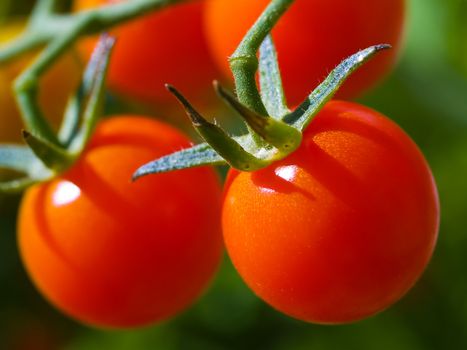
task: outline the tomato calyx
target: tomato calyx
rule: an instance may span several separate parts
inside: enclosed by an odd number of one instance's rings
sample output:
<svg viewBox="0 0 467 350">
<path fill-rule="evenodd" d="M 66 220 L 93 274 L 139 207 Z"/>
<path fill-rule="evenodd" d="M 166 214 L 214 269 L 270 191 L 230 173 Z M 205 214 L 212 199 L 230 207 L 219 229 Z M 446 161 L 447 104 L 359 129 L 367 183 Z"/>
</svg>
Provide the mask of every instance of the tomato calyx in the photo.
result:
<svg viewBox="0 0 467 350">
<path fill-rule="evenodd" d="M 176 97 L 185 110 L 195 129 L 206 142 L 155 160 L 139 168 L 133 176 L 134 180 L 146 175 L 166 172 L 204 165 L 228 165 L 241 171 L 256 171 L 286 157 L 297 149 L 301 145 L 303 131 L 349 76 L 381 50 L 388 49 L 390 45 L 376 45 L 360 51 L 346 59 L 331 72 L 328 76 L 309 96 L 302 104 L 292 111 L 288 108 L 284 92 L 275 48 L 271 36 L 267 32 L 259 50 L 259 78 L 260 92 L 255 85 L 248 86 L 243 79 L 248 73 L 255 77 L 257 67 L 251 72 L 243 72 L 244 66 L 236 66 L 239 62 L 247 66 L 251 64 L 236 60 L 235 53 L 231 65 L 234 76 L 240 76 L 236 81 L 238 98 L 214 81 L 214 88 L 221 99 L 242 117 L 248 128 L 247 134 L 234 137 L 230 136 L 220 127 L 206 120 L 189 102 L 183 95 L 172 86 L 167 85 L 168 90 Z M 258 94 L 259 101 L 253 101 L 249 98 Z M 267 15 L 270 6 L 261 16 Z M 250 94 L 245 94 L 245 90 L 252 90 Z M 250 57 L 256 60 L 256 53 Z M 245 39 L 240 47 L 245 44 Z"/>
<path fill-rule="evenodd" d="M 0 144 L 0 168 L 12 170 L 21 173 L 23 177 L 0 183 L 0 193 L 12 193 L 19 192 L 32 185 L 41 182 L 50 180 L 70 168 L 79 157 L 88 143 L 98 119 L 102 113 L 105 90 L 105 80 L 115 39 L 103 34 L 86 69 L 81 83 L 77 90 L 70 100 L 64 116 L 62 125 L 57 135 L 48 137 L 34 129 L 21 131 L 26 145 Z"/>
</svg>

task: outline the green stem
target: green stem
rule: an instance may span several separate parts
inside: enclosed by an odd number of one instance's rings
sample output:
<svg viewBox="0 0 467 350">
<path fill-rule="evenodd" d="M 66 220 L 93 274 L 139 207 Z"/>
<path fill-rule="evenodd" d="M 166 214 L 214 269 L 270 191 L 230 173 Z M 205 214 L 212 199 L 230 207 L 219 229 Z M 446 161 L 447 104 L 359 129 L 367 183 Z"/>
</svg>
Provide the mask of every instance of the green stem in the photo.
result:
<svg viewBox="0 0 467 350">
<path fill-rule="evenodd" d="M 268 113 L 261 99 L 256 82 L 256 73 L 258 69 L 258 64 L 257 53 L 261 44 L 279 19 L 288 8 L 292 4 L 294 0 L 272 0 L 271 2 L 244 38 L 230 59 L 230 64 L 232 72 L 234 76 L 238 97 L 241 102 L 258 114 L 266 116 Z"/>
<path fill-rule="evenodd" d="M 8 63 L 15 58 L 27 52 L 38 48 L 47 43 L 47 37 L 45 37 L 39 33 L 32 34 L 27 31 L 15 40 L 1 47 L 0 54 L 0 64 L 4 64 Z"/>
<path fill-rule="evenodd" d="M 93 26 L 90 26 L 85 34 L 93 34 L 130 20 L 152 11 L 156 11 L 168 6 L 193 0 L 133 0 L 102 7 L 95 9 L 84 11 L 80 15 L 93 18 Z"/>
<path fill-rule="evenodd" d="M 43 45 L 48 45 L 42 53 L 15 81 L 15 91 L 24 122 L 28 130 L 32 130 L 45 140 L 55 145 L 59 145 L 58 139 L 42 114 L 37 101 L 37 94 L 39 79 L 80 36 L 93 34 L 106 30 L 111 27 L 152 11 L 159 10 L 167 6 L 188 1 L 189 0 L 136 0 L 107 6 L 85 11 L 72 15 L 60 15 L 52 13 L 58 0 L 42 0 L 37 4 L 28 28 L 20 39 L 0 51 L 0 63 L 10 60 L 25 52 L 29 51 Z"/>
<path fill-rule="evenodd" d="M 265 40 L 274 25 L 294 0 L 271 0 L 270 4 L 243 40 L 231 58 L 230 63 L 235 79 L 238 99 L 215 83 L 215 87 L 220 97 L 238 112 L 248 124 L 249 129 L 247 133 L 241 136 L 231 137 L 219 127 L 206 121 L 182 96 L 173 89 L 176 95 L 187 111 L 195 128 L 207 142 L 157 159 L 139 168 L 133 176 L 133 181 L 142 176 L 210 164 L 217 165 L 224 161 L 240 171 L 252 171 L 260 169 L 286 157 L 299 147 L 302 140 L 302 132 L 324 105 L 351 74 L 378 52 L 390 46 L 385 44 L 373 46 L 360 51 L 341 62 L 331 73 L 310 95 L 299 107 L 291 113 L 287 107 L 275 50 L 271 37 Z M 260 66 L 260 83 L 264 102 L 259 93 L 255 78 L 258 66 Z M 259 63 L 256 54 L 262 44 Z M 269 116 L 266 107 L 270 112 L 274 116 Z"/>
<path fill-rule="evenodd" d="M 56 0 L 44 0 L 43 2 L 39 2 L 34 11 L 32 20 L 29 25 L 28 30 L 23 34 L 21 39 L 16 41 L 0 50 L 0 62 L 6 62 L 25 52 L 36 48 L 42 45 L 55 42 L 60 39 L 67 43 L 66 48 L 70 47 L 77 38 L 102 32 L 107 30 L 119 24 L 123 23 L 152 11 L 156 11 L 168 6 L 184 2 L 188 2 L 190 0 L 138 0 L 105 6 L 69 15 L 56 14 L 52 12 L 55 5 Z"/>
<path fill-rule="evenodd" d="M 58 0 L 38 0 L 33 10 L 32 15 L 32 20 L 38 20 L 47 15 L 52 13 L 56 7 Z"/>
<path fill-rule="evenodd" d="M 70 37 L 76 38 L 76 34 L 80 27 L 77 26 L 73 31 L 51 43 L 31 65 L 15 81 L 15 88 L 16 96 L 22 115 L 24 123 L 27 129 L 32 130 L 40 136 L 51 143 L 59 145 L 58 139 L 39 108 L 37 96 L 39 85 L 39 78 L 45 71 L 68 47 Z"/>
<path fill-rule="evenodd" d="M 58 140 L 50 125 L 44 117 L 39 107 L 37 98 L 38 90 L 35 86 L 27 91 L 16 91 L 16 98 L 20 109 L 24 124 L 28 130 L 30 130 L 51 143 L 59 145 Z"/>
</svg>

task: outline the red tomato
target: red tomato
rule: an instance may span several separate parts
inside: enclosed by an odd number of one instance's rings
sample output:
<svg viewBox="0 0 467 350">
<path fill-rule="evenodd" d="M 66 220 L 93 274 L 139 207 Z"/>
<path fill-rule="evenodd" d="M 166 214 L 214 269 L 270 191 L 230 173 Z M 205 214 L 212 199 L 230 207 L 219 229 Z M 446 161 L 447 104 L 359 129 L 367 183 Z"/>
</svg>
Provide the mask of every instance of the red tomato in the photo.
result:
<svg viewBox="0 0 467 350">
<path fill-rule="evenodd" d="M 148 102 L 165 102 L 173 100 L 164 87 L 164 83 L 170 83 L 176 86 L 193 98 L 203 99 L 206 95 L 211 95 L 211 84 L 216 75 L 203 32 L 202 13 L 203 1 L 194 1 L 189 3 L 169 7 L 163 10 L 135 20 L 116 28 L 113 33 L 118 38 L 112 58 L 108 79 L 109 85 L 115 92 Z M 74 0 L 74 10 L 83 10 L 122 0 Z M 93 50 L 96 40 L 85 41 L 82 47 L 86 59 Z"/>
<path fill-rule="evenodd" d="M 90 146 L 70 171 L 51 182 L 35 186 L 27 191 L 21 206 L 19 217 L 19 246 L 26 269 L 40 291 L 57 307 L 78 320 L 91 325 L 122 328 L 140 326 L 172 316 L 188 306 L 202 292 L 213 275 L 221 257 L 222 239 L 220 228 L 220 184 L 215 172 L 208 168 L 193 169 L 143 178 L 134 184 L 130 182 L 132 172 L 142 164 L 189 145 L 188 140 L 176 130 L 159 122 L 137 117 L 119 117 L 103 121 L 97 129 Z"/>
<path fill-rule="evenodd" d="M 273 31 L 286 92 L 291 104 L 298 104 L 322 81 L 331 70 L 345 58 L 359 50 L 375 44 L 388 43 L 393 45 L 393 49 L 380 55 L 362 68 L 349 79 L 339 92 L 340 97 L 355 97 L 371 87 L 385 76 L 394 64 L 401 46 L 405 7 L 405 0 L 380 0 L 376 1 L 362 0 L 296 0 Z M 207 0 L 205 20 L 205 25 L 211 50 L 219 66 L 230 76 L 227 57 L 232 54 L 242 38 L 271 0 Z"/>
<path fill-rule="evenodd" d="M 328 324 L 352 322 L 372 315 L 388 307 L 404 295 L 414 284 L 425 268 L 432 254 L 437 237 L 439 210 L 437 191 L 430 169 L 416 145 L 397 125 L 375 111 L 353 103 L 336 101 L 328 103 L 306 130 L 302 146 L 287 158 L 265 169 L 252 173 L 231 172 L 227 183 L 223 211 L 223 227 L 225 242 L 232 261 L 240 274 L 256 294 L 275 308 L 291 316 L 305 321 Z"/>
</svg>

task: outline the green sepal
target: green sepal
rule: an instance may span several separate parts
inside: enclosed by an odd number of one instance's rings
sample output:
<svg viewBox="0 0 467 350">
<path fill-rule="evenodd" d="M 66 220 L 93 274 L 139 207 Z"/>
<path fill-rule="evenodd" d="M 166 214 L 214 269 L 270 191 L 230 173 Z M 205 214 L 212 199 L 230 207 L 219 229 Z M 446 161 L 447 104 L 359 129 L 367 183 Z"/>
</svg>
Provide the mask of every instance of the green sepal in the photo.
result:
<svg viewBox="0 0 467 350">
<path fill-rule="evenodd" d="M 12 170 L 26 174 L 30 174 L 31 164 L 37 160 L 35 156 L 29 147 L 10 144 L 4 144 L 0 146 L 0 168 L 8 169 Z"/>
<path fill-rule="evenodd" d="M 216 91 L 221 98 L 242 116 L 250 128 L 271 145 L 284 152 L 291 152 L 299 147 L 301 140 L 301 132 L 281 121 L 268 116 L 261 116 L 244 105 L 239 101 L 230 93 L 215 82 L 214 85 Z"/>
<path fill-rule="evenodd" d="M 27 131 L 23 130 L 23 138 L 32 151 L 42 162 L 46 167 L 56 172 L 61 172 L 67 169 L 74 161 L 75 157 L 65 150 L 45 140 L 38 136 L 36 136 Z"/>
<path fill-rule="evenodd" d="M 153 173 L 158 173 L 204 165 L 214 165 L 223 164 L 222 159 L 234 168 L 243 171 L 256 171 L 290 155 L 300 144 L 302 137 L 302 132 L 328 100 L 330 100 L 337 90 L 353 72 L 381 50 L 390 48 L 390 45 L 376 45 L 361 51 L 346 59 L 332 71 L 328 77 L 324 80 L 296 110 L 285 116 L 282 121 L 267 116 L 263 116 L 253 111 L 219 86 L 214 85 L 220 96 L 241 114 L 253 131 L 237 137 L 232 137 L 228 135 L 218 126 L 209 122 L 199 114 L 179 92 L 172 87 L 168 87 L 181 103 L 189 115 L 196 130 L 208 143 L 197 146 L 169 155 L 149 163 L 139 169 L 134 175 L 134 179 Z M 274 92 L 268 91 L 266 96 L 276 96 L 268 101 L 270 108 L 283 108 L 282 104 L 281 92 Z M 279 81 L 280 77 L 266 77 L 266 89 L 274 89 L 274 85 Z M 266 46 L 266 55 L 270 55 L 269 59 L 275 59 L 274 51 L 267 54 L 267 50 L 273 49 L 271 41 Z M 291 147 L 286 147 L 278 141 L 293 140 Z M 258 135 L 268 142 L 263 145 L 259 145 L 256 139 Z M 279 74 L 274 63 L 273 75 Z"/>
<path fill-rule="evenodd" d="M 277 54 L 271 35 L 268 35 L 263 42 L 260 48 L 259 63 L 259 78 L 261 98 L 270 116 L 279 120 L 286 115 L 290 113 L 286 100 L 283 88 L 282 80 L 278 63 Z"/>
<path fill-rule="evenodd" d="M 292 125 L 299 130 L 303 131 L 306 127 L 327 102 L 333 97 L 340 87 L 352 73 L 374 56 L 379 51 L 391 48 L 391 46 L 386 44 L 379 45 L 375 45 L 360 51 L 341 62 L 327 77 L 309 96 L 297 109 L 285 117 L 284 121 Z"/>
<path fill-rule="evenodd" d="M 81 85 L 80 85 L 74 95 L 69 98 L 66 108 L 62 123 L 59 130 L 58 135 L 59 140 L 61 144 L 65 147 L 69 147 L 70 144 L 74 136 L 77 132 L 79 128 L 80 119 L 82 108 L 82 103 L 84 96 L 84 92 Z"/>
<path fill-rule="evenodd" d="M 229 164 L 233 167 L 239 169 L 246 171 L 251 171 L 259 169 L 267 165 L 263 160 L 256 157 L 250 152 L 249 152 L 232 137 L 227 134 L 222 128 L 208 121 L 199 113 L 196 110 L 180 92 L 171 85 L 167 84 L 166 87 L 177 99 L 184 108 L 191 121 L 194 128 L 205 141 Z"/>
<path fill-rule="evenodd" d="M 0 167 L 16 170 L 28 176 L 0 183 L 0 193 L 18 192 L 35 183 L 48 180 L 68 169 L 80 155 L 84 148 L 101 113 L 105 89 L 105 79 L 109 64 L 110 56 L 115 40 L 108 36 L 102 36 L 83 77 L 83 81 L 71 102 L 67 111 L 66 119 L 61 129 L 60 139 L 63 143 L 64 147 L 59 146 L 29 131 L 23 131 L 23 138 L 29 147 L 8 145 L 0 147 Z M 79 129 L 80 121 L 82 125 Z"/>
<path fill-rule="evenodd" d="M 146 175 L 166 172 L 188 168 L 196 167 L 206 165 L 226 165 L 227 163 L 221 156 L 214 151 L 210 145 L 206 143 L 202 143 L 187 149 L 182 150 L 161 158 L 160 158 L 141 167 L 133 174 L 133 181 L 137 180 L 137 179 Z"/>
<path fill-rule="evenodd" d="M 21 178 L 8 181 L 4 182 L 0 182 L 0 194 L 11 194 L 20 193 L 26 189 L 27 188 L 39 182 L 44 181 L 45 180 L 31 178 L 29 177 L 23 177 L 25 178 Z"/>
<path fill-rule="evenodd" d="M 69 147 L 72 152 L 78 154 L 83 151 L 92 134 L 98 119 L 102 115 L 105 96 L 105 84 L 109 66 L 111 54 L 115 43 L 115 38 L 107 35 L 102 35 L 89 63 L 83 78 L 83 83 L 81 91 L 82 96 L 78 90 L 78 96 L 81 101 L 86 101 L 86 105 L 82 114 L 82 124 L 80 129 L 74 134 Z M 83 108 L 81 103 L 79 111 Z"/>
<path fill-rule="evenodd" d="M 12 170 L 23 174 L 27 176 L 11 180 L 0 182 L 0 194 L 17 193 L 21 192 L 26 188 L 38 182 L 47 180 L 53 176 L 53 172 L 48 169 L 39 161 L 30 148 L 24 146 L 4 144 L 0 146 L 0 168 Z"/>
</svg>

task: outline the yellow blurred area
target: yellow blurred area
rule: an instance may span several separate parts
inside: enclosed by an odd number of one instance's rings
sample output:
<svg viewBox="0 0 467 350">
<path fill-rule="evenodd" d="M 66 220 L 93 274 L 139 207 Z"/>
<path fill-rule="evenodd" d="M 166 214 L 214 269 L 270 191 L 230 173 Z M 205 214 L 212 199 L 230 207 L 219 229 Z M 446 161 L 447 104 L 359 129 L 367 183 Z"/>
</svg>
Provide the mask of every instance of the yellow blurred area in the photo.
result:
<svg viewBox="0 0 467 350">
<path fill-rule="evenodd" d="M 60 58 L 58 62 L 41 78 L 39 93 L 39 104 L 45 116 L 51 123 L 56 128 L 61 121 L 68 98 L 78 84 L 81 72 L 81 65 L 79 59 L 71 52 Z M 12 90 L 12 84 L 15 78 L 32 62 L 37 52 L 35 53 L 27 53 L 18 59 L 14 59 L 10 62 L 0 66 L 0 142 L 17 142 L 21 141 L 21 131 L 23 125 L 17 105 Z M 0 47 L 13 40 L 20 35 L 26 24 L 25 20 L 13 20 L 0 25 Z"/>
</svg>

